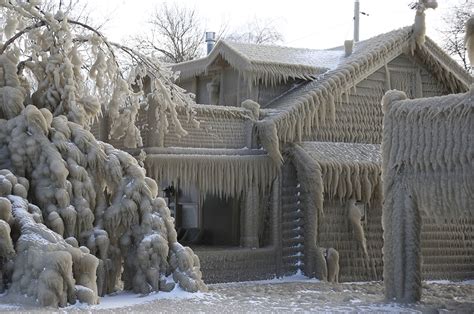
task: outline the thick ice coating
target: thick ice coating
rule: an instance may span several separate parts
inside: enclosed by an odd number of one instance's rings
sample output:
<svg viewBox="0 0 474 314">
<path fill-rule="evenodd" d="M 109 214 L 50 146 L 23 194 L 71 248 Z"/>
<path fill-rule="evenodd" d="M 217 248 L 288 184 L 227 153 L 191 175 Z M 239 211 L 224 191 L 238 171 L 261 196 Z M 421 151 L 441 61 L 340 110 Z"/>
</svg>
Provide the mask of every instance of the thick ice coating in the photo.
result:
<svg viewBox="0 0 474 314">
<path fill-rule="evenodd" d="M 140 293 L 173 289 L 175 284 L 166 278 L 172 274 L 176 282 L 188 291 L 205 290 L 197 258 L 190 248 L 184 248 L 177 243 L 173 220 L 164 201 L 157 197 L 157 184 L 145 175 L 145 171 L 132 156 L 96 139 L 88 130 L 100 112 L 114 122 L 101 138 L 113 135 L 122 139 L 128 147 L 142 146 L 141 134 L 135 124 L 136 113 L 146 96 L 154 97 L 169 115 L 177 130 L 184 132 L 179 123 L 175 107 L 189 103 L 192 98 L 173 84 L 174 74 L 150 58 L 109 42 L 95 29 L 80 22 L 71 20 L 61 11 L 54 14 L 41 10 L 37 1 L 0 1 L 0 8 L 9 18 L 1 32 L 7 39 L 0 48 L 0 291 L 7 289 L 7 295 L 25 295 L 45 306 L 65 306 L 78 300 L 90 304 L 99 303 L 99 296 L 124 288 Z M 125 81 L 117 53 L 132 54 L 136 69 L 130 70 L 130 79 Z M 149 81 L 146 93 L 141 83 L 145 76 Z M 131 88 L 133 84 L 142 87 L 139 92 Z"/>
<path fill-rule="evenodd" d="M 0 130 L 0 166 L 11 170 L 0 170 L 0 254 L 3 261 L 0 265 L 3 290 L 7 285 L 11 293 L 25 294 L 48 306 L 64 306 L 77 300 L 91 304 L 99 303 L 99 296 L 116 291 L 122 279 L 124 288 L 140 293 L 148 293 L 152 291 L 171 291 L 175 285 L 164 278 L 171 274 L 177 283 L 187 291 L 207 290 L 202 280 L 198 258 L 191 250 L 177 243 L 173 220 L 163 199 L 156 198 L 157 190 L 156 183 L 145 176 L 145 171 L 132 156 L 109 145 L 98 141 L 84 128 L 62 116 L 52 117 L 47 110 L 28 105 L 17 117 L 0 123 L 6 126 Z M 23 176 L 17 178 L 13 173 Z"/>
</svg>

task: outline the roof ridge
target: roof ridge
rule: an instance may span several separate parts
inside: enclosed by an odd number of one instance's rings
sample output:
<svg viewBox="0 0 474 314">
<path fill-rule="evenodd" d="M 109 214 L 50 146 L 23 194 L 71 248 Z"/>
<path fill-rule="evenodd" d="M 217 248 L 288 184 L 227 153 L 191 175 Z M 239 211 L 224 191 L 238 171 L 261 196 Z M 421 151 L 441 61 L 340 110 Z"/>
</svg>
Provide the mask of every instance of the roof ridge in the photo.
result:
<svg viewBox="0 0 474 314">
<path fill-rule="evenodd" d="M 412 27 L 405 27 L 400 29 L 378 35 L 361 43 L 358 48 L 335 69 L 327 72 L 319 76 L 313 81 L 303 84 L 273 101 L 263 111 L 265 117 L 257 123 L 257 128 L 261 128 L 258 133 L 265 134 L 270 132 L 262 129 L 270 128 L 277 138 L 274 142 L 276 147 L 264 148 L 268 151 L 278 151 L 279 142 L 287 143 L 293 141 L 301 141 L 304 136 L 310 134 L 313 128 L 324 124 L 328 115 L 328 121 L 335 119 L 335 101 L 344 92 L 397 56 L 406 51 L 412 37 Z M 431 62 L 434 67 L 440 67 L 446 77 L 446 82 L 452 91 L 462 90 L 468 88 L 462 77 L 451 72 L 445 67 L 449 67 L 449 62 L 442 62 L 439 58 L 448 56 L 436 46 L 431 47 L 432 39 L 427 39 L 427 46 L 417 46 L 416 53 L 431 56 L 426 62 Z"/>
<path fill-rule="evenodd" d="M 230 40 L 222 39 L 219 41 L 224 41 L 230 45 L 234 44 L 241 45 L 255 46 L 261 48 L 259 47 L 270 48 L 293 49 L 295 50 L 316 51 L 330 51 L 330 49 L 323 48 L 317 49 L 316 48 L 300 47 L 287 46 L 279 44 L 261 44 L 244 42 L 234 41 Z"/>
<path fill-rule="evenodd" d="M 230 65 L 243 74 L 244 79 L 254 82 L 261 80 L 266 84 L 273 84 L 293 78 L 294 79 L 298 78 L 307 80 L 326 71 L 331 68 L 337 66 L 342 55 L 342 51 L 331 51 L 319 49 L 299 48 L 270 45 L 261 45 L 246 43 L 242 43 L 224 40 L 220 40 L 208 56 L 197 60 L 178 64 L 173 66 L 173 70 L 181 72 L 180 79 L 188 78 L 202 73 L 206 73 L 207 69 L 220 54 Z"/>
</svg>

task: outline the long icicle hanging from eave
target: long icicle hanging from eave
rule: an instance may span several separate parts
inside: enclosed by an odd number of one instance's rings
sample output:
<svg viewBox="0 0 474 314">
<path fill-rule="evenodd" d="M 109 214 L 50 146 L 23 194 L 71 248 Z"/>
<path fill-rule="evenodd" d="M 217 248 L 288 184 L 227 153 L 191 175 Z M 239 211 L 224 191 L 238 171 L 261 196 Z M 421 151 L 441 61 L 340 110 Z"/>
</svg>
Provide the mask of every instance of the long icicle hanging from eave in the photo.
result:
<svg viewBox="0 0 474 314">
<path fill-rule="evenodd" d="M 264 195 L 268 193 L 272 182 L 276 177 L 278 172 L 277 168 L 267 155 L 244 155 L 239 156 L 231 155 L 227 156 L 221 155 L 169 155 L 149 154 L 145 161 L 145 166 L 148 172 L 156 181 L 165 180 L 174 180 L 179 178 L 180 182 L 180 187 L 185 193 L 190 191 L 194 184 L 202 193 L 209 193 L 221 197 L 237 197 L 249 187 L 253 184 L 257 185 L 260 193 Z"/>
<path fill-rule="evenodd" d="M 375 150 L 379 148 L 379 145 L 340 143 L 331 143 L 303 142 L 302 144 L 294 145 L 290 145 L 286 151 L 289 153 L 297 168 L 299 181 L 303 185 L 307 183 L 310 187 L 313 200 L 312 204 L 318 204 L 316 207 L 318 211 L 322 213 L 322 201 L 326 198 L 332 200 L 338 200 L 342 202 L 352 199 L 368 204 L 382 199 L 380 154 Z M 357 156 L 358 152 L 364 150 L 365 146 L 367 151 Z M 351 158 L 349 158 L 344 154 L 350 154 Z M 316 172 L 319 179 L 314 177 Z M 320 196 L 313 195 L 320 194 Z"/>
<path fill-rule="evenodd" d="M 329 162 L 319 162 L 322 171 L 324 186 L 324 191 L 329 199 L 336 199 L 341 201 L 345 201 L 353 198 L 366 204 L 370 204 L 375 199 L 379 200 L 382 199 L 381 180 L 381 165 L 377 164 L 355 161 L 351 163 L 342 163 L 335 161 Z"/>
</svg>

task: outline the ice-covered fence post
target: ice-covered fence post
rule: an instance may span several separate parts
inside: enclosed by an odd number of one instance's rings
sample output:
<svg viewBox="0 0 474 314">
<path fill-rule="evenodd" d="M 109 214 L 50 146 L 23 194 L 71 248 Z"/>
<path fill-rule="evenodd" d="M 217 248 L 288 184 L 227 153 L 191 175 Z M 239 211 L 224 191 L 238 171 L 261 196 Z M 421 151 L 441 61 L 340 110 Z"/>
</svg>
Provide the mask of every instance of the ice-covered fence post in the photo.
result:
<svg viewBox="0 0 474 314">
<path fill-rule="evenodd" d="M 385 294 L 386 298 L 390 300 L 394 299 L 403 302 L 415 302 L 420 300 L 421 296 L 421 249 L 420 245 L 421 227 L 421 219 L 419 210 L 416 205 L 413 195 L 405 183 L 403 177 L 403 169 L 393 169 L 392 171 L 388 170 L 389 175 L 393 176 L 393 184 L 385 189 L 386 195 L 382 217 L 384 243 L 383 252 Z M 399 172 L 398 176 L 395 172 Z"/>
<path fill-rule="evenodd" d="M 472 92 L 420 99 L 408 100 L 403 92 L 391 90 L 387 92 L 382 100 L 384 116 L 382 150 L 382 175 L 384 195 L 383 217 L 384 245 L 383 249 L 385 292 L 387 298 L 401 302 L 412 302 L 419 301 L 421 297 L 421 258 L 420 231 L 422 222 L 420 213 L 421 209 L 428 215 L 442 220 L 455 218 L 470 217 L 474 214 L 474 181 L 472 124 L 474 124 L 474 105 L 472 101 Z M 456 264 L 451 265 L 455 270 Z"/>
<path fill-rule="evenodd" d="M 392 121 L 389 113 L 390 107 L 394 101 L 403 100 L 407 98 L 403 92 L 395 91 L 388 91 L 382 101 L 383 111 L 385 115 L 384 120 L 383 142 L 382 146 L 383 164 L 384 203 L 383 207 L 382 220 L 384 244 L 383 252 L 385 295 L 387 299 L 405 302 L 415 302 L 421 299 L 421 253 L 420 249 L 421 223 L 420 213 L 416 203 L 412 185 L 408 182 L 410 178 L 404 163 L 399 163 L 390 159 L 399 148 L 398 134 L 392 134 L 395 127 L 396 121 Z"/>
</svg>

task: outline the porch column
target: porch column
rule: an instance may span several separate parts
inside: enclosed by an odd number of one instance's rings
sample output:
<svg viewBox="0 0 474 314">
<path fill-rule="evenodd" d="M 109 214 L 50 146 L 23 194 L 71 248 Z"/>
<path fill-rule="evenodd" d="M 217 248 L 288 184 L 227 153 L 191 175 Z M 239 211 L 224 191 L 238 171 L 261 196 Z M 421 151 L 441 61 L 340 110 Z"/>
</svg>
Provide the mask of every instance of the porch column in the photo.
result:
<svg viewBox="0 0 474 314">
<path fill-rule="evenodd" d="M 281 211 L 282 179 L 282 172 L 280 167 L 277 176 L 272 185 L 271 196 L 271 212 L 272 210 L 271 237 L 270 242 L 276 249 L 276 273 L 277 277 L 283 276 L 282 255 L 282 239 L 281 216 Z"/>
<path fill-rule="evenodd" d="M 256 184 L 252 184 L 251 186 L 247 188 L 244 198 L 243 206 L 241 216 L 241 233 L 240 242 L 241 246 L 249 248 L 258 248 L 259 244 L 258 237 L 258 214 L 259 208 L 258 189 Z"/>
</svg>

